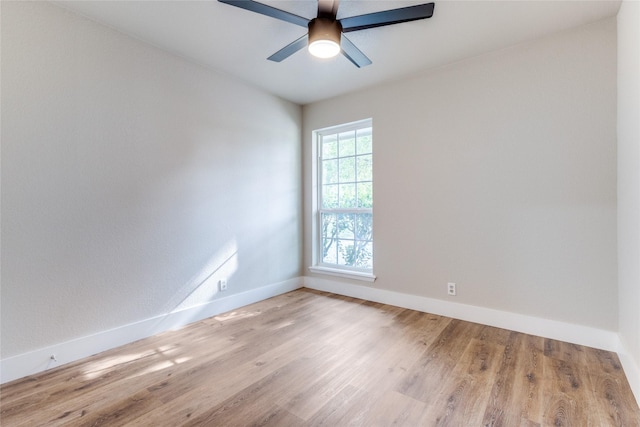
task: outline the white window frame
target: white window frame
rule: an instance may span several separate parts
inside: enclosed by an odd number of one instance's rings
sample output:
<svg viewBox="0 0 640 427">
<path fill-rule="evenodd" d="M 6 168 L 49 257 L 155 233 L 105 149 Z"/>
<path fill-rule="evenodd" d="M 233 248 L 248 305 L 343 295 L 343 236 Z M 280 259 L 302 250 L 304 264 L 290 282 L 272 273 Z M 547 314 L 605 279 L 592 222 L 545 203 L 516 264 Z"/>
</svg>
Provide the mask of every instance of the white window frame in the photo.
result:
<svg viewBox="0 0 640 427">
<path fill-rule="evenodd" d="M 313 145 L 312 149 L 313 159 L 312 173 L 313 201 L 312 242 L 312 265 L 308 268 L 311 272 L 365 281 L 372 282 L 376 279 L 372 269 L 323 263 L 322 258 L 321 213 L 326 211 L 321 208 L 322 164 L 320 141 L 321 142 L 323 136 L 371 127 L 373 130 L 372 119 L 366 119 L 350 123 L 321 129 L 313 131 Z M 373 208 L 348 208 L 346 209 L 331 209 L 330 212 L 337 213 L 371 213 L 373 218 Z"/>
</svg>

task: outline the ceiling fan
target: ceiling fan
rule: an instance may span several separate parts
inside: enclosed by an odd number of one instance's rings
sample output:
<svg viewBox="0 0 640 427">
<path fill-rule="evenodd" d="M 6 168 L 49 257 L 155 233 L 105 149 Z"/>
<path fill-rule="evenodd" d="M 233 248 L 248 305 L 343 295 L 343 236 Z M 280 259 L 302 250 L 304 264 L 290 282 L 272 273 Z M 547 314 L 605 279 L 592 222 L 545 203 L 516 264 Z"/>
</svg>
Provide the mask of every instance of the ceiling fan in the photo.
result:
<svg viewBox="0 0 640 427">
<path fill-rule="evenodd" d="M 220 2 L 308 28 L 308 33 L 276 52 L 266 59 L 276 62 L 280 62 L 303 48 L 307 46 L 312 55 L 322 58 L 328 58 L 341 53 L 355 65 L 359 68 L 371 64 L 371 60 L 352 43 L 344 34 L 349 32 L 429 18 L 433 15 L 434 3 L 429 3 L 355 16 L 337 19 L 338 0 L 318 0 L 318 13 L 316 18 L 308 19 L 267 5 L 253 0 L 217 0 Z"/>
</svg>

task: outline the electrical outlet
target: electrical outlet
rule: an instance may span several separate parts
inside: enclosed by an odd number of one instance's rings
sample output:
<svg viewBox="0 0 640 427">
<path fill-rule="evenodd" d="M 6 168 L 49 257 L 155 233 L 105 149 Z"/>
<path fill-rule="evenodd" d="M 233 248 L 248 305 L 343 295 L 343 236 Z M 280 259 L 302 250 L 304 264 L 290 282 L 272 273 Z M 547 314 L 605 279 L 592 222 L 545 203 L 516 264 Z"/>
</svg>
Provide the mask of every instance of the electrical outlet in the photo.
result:
<svg viewBox="0 0 640 427">
<path fill-rule="evenodd" d="M 454 283 L 448 283 L 447 285 L 447 289 L 448 295 L 452 296 L 456 296 L 456 284 Z"/>
<path fill-rule="evenodd" d="M 228 287 L 227 279 L 225 278 L 219 280 L 219 287 L 220 291 L 226 291 Z"/>
</svg>

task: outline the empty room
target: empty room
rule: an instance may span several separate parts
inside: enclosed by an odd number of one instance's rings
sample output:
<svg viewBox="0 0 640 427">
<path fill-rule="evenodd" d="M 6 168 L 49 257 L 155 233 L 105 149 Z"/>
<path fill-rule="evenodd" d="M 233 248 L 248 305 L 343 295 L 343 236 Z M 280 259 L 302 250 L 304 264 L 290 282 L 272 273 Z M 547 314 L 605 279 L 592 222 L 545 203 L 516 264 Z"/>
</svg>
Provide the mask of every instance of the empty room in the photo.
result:
<svg viewBox="0 0 640 427">
<path fill-rule="evenodd" d="M 640 0 L 507 1 L 329 0 L 20 1 L 0 1 L 0 246 L 0 426 L 640 426 Z"/>
</svg>

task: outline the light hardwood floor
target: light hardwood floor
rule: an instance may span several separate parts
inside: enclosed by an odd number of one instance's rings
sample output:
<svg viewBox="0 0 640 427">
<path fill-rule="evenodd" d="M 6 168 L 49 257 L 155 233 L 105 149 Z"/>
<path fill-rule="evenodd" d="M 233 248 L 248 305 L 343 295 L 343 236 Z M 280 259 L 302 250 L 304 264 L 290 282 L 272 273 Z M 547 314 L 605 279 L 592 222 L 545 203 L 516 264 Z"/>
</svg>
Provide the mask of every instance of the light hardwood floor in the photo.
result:
<svg viewBox="0 0 640 427">
<path fill-rule="evenodd" d="M 640 412 L 615 354 L 599 350 L 376 303 L 302 289 L 192 324 L 182 329 L 142 340 L 65 366 L 4 385 L 0 390 L 1 426 L 17 426 L 354 426 L 640 426 Z"/>
</svg>

